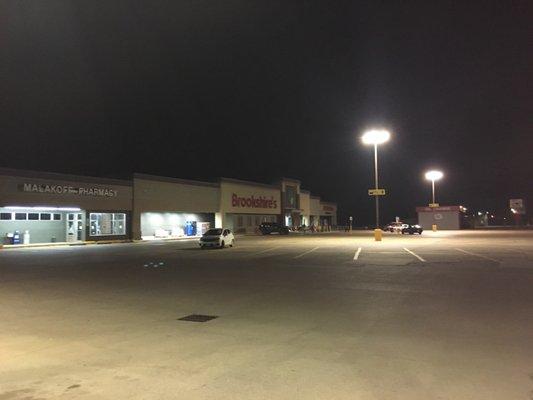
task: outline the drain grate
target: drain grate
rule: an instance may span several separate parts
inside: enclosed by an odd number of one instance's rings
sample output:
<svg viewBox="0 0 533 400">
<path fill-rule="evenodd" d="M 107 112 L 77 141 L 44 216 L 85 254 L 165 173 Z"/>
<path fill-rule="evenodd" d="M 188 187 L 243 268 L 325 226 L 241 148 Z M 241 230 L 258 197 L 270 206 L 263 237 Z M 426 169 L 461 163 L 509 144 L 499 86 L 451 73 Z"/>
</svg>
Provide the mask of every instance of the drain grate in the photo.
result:
<svg viewBox="0 0 533 400">
<path fill-rule="evenodd" d="M 213 316 L 196 314 L 193 314 L 177 319 L 181 321 L 198 322 L 206 322 L 219 317 L 217 316 Z"/>
</svg>

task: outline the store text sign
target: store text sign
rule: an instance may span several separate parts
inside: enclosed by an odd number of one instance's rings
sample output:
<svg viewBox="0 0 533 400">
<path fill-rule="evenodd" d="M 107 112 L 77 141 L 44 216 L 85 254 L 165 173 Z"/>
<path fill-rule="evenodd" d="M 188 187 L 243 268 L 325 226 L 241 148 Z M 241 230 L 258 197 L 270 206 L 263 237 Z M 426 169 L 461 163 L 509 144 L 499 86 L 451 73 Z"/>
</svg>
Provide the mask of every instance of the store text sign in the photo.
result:
<svg viewBox="0 0 533 400">
<path fill-rule="evenodd" d="M 245 197 L 241 197 L 234 193 L 232 195 L 232 207 L 250 208 L 277 209 L 277 199 L 276 201 L 272 195 L 270 198 L 263 196 L 259 196 L 257 197 L 253 195 Z"/>
<path fill-rule="evenodd" d="M 19 190 L 25 192 L 67 195 L 92 196 L 99 197 L 117 197 L 118 191 L 113 189 L 92 187 L 81 187 L 61 185 L 37 184 L 25 183 L 19 186 Z"/>
</svg>

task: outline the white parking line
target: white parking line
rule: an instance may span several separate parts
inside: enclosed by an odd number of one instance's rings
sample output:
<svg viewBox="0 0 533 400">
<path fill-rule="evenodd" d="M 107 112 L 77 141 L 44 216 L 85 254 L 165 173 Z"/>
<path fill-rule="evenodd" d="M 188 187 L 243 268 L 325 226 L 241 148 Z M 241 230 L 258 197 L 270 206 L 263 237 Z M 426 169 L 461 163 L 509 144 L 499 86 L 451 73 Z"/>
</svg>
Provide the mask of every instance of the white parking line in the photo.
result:
<svg viewBox="0 0 533 400">
<path fill-rule="evenodd" d="M 305 252 L 294 257 L 292 258 L 296 259 L 301 257 L 314 251 L 318 249 L 320 247 L 316 247 L 312 249 Z"/>
<path fill-rule="evenodd" d="M 270 248 L 257 252 L 252 254 L 252 255 L 256 255 L 264 253 L 270 251 L 280 248 L 278 247 L 272 247 L 274 248 Z"/>
<path fill-rule="evenodd" d="M 502 262 L 501 261 L 481 254 L 471 252 L 458 248 L 455 249 L 466 254 L 479 257 L 491 261 L 498 263 Z"/>
<path fill-rule="evenodd" d="M 423 262 L 426 262 L 426 260 L 410 250 L 404 247 L 403 249 L 407 252 L 409 253 L 418 259 Z"/>
<path fill-rule="evenodd" d="M 354 261 L 358 260 L 360 254 L 362 250 L 362 249 L 360 246 L 355 253 L 354 257 L 353 258 Z"/>
</svg>

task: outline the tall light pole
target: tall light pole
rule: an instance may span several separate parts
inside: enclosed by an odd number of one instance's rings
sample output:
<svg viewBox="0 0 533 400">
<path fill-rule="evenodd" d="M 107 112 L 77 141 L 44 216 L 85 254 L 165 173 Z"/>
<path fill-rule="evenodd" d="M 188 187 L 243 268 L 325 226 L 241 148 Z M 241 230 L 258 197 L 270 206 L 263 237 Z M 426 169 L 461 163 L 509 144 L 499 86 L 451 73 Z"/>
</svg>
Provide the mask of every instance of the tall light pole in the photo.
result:
<svg viewBox="0 0 533 400">
<path fill-rule="evenodd" d="M 384 143 L 390 139 L 390 133 L 386 130 L 369 130 L 363 134 L 362 139 L 363 143 L 367 145 L 374 145 L 374 162 L 375 184 L 375 188 L 376 192 L 374 193 L 375 201 L 376 226 L 375 231 L 375 240 L 381 240 L 381 235 L 379 217 L 379 195 L 376 193 L 379 188 L 378 158 L 378 145 Z"/>
<path fill-rule="evenodd" d="M 426 179 L 431 181 L 432 183 L 432 204 L 436 204 L 435 197 L 435 181 L 439 180 L 443 177 L 443 173 L 440 171 L 436 170 L 432 170 L 427 172 L 426 171 L 425 177 Z"/>
</svg>

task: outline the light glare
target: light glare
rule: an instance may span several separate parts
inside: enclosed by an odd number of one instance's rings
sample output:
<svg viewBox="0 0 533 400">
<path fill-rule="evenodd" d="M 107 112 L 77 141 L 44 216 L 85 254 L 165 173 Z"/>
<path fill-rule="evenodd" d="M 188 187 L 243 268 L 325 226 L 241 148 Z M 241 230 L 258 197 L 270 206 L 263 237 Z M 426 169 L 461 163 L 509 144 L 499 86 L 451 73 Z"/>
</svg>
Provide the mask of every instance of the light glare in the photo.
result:
<svg viewBox="0 0 533 400">
<path fill-rule="evenodd" d="M 372 130 L 365 132 L 362 137 L 362 140 L 364 144 L 381 144 L 389 140 L 390 138 L 390 133 L 386 130 Z"/>
<path fill-rule="evenodd" d="M 429 180 L 434 181 L 441 179 L 443 177 L 443 173 L 441 171 L 434 170 L 426 172 L 425 177 L 425 178 Z"/>
</svg>

